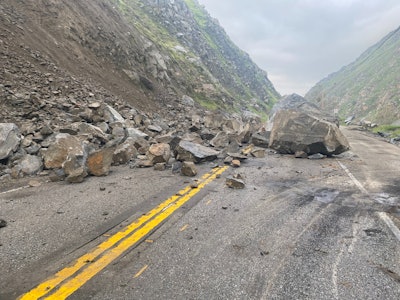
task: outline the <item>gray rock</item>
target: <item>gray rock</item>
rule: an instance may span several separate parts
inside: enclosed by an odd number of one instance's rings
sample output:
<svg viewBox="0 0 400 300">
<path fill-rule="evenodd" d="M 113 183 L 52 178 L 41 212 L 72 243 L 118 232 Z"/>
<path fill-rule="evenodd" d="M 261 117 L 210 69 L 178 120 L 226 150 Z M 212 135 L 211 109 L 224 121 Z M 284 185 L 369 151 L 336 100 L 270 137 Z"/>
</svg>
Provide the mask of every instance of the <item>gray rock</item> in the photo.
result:
<svg viewBox="0 0 400 300">
<path fill-rule="evenodd" d="M 243 180 L 238 178 L 235 178 L 231 176 L 226 178 L 226 184 L 229 188 L 236 189 L 243 189 L 245 188 L 245 184 Z"/>
<path fill-rule="evenodd" d="M 45 168 L 50 169 L 57 169 L 62 168 L 63 163 L 64 163 L 69 155 L 73 155 L 79 157 L 86 157 L 87 155 L 86 150 L 81 141 L 75 136 L 70 135 L 66 133 L 60 133 L 55 136 L 54 141 L 47 150 L 42 149 L 42 154 L 44 161 Z"/>
<path fill-rule="evenodd" d="M 113 108 L 109 105 L 105 105 L 104 110 L 104 119 L 110 123 L 117 122 L 125 123 L 125 119 Z"/>
<path fill-rule="evenodd" d="M 62 166 L 63 168 L 63 173 L 60 172 L 54 173 L 61 178 L 66 175 L 66 181 L 70 183 L 80 183 L 84 181 L 84 178 L 88 176 L 88 174 L 85 166 L 86 162 L 86 158 L 82 156 L 77 156 L 73 154 L 69 154 Z"/>
<path fill-rule="evenodd" d="M 280 153 L 285 154 L 293 154 L 299 151 L 303 151 L 309 155 L 320 153 L 326 155 L 336 155 L 348 150 L 349 145 L 347 140 L 335 124 L 307 113 L 291 110 L 282 110 L 277 112 L 274 118 L 269 147 Z"/>
<path fill-rule="evenodd" d="M 16 124 L 10 123 L 0 123 L 0 160 L 5 159 L 11 156 L 13 152 L 15 152 L 18 148 L 20 144 L 21 138 L 19 130 Z"/>
<path fill-rule="evenodd" d="M 182 161 L 190 161 L 198 163 L 205 161 L 211 161 L 216 159 L 219 153 L 219 152 L 215 150 L 205 146 L 188 141 L 182 140 L 177 147 L 175 151 L 175 156 L 177 160 Z"/>
<path fill-rule="evenodd" d="M 134 144 L 134 142 L 132 138 L 128 138 L 125 142 L 117 146 L 113 154 L 113 165 L 117 165 L 129 163 L 128 162 L 133 159 L 137 156 L 138 152 Z"/>
<path fill-rule="evenodd" d="M 30 155 L 25 155 L 18 163 L 21 172 L 25 175 L 32 175 L 36 174 L 42 170 L 43 168 L 43 164 L 42 159 L 36 156 Z"/>
<path fill-rule="evenodd" d="M 258 147 L 264 148 L 268 148 L 269 146 L 270 133 L 269 131 L 266 131 L 262 132 L 255 133 L 252 135 L 251 142 L 252 144 Z"/>
</svg>

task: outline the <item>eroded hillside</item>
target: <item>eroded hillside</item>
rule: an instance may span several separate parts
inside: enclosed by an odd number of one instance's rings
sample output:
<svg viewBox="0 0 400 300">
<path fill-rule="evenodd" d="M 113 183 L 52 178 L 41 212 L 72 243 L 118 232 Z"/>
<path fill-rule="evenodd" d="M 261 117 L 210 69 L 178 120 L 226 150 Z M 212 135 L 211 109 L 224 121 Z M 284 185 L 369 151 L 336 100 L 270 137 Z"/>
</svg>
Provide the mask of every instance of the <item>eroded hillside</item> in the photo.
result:
<svg viewBox="0 0 400 300">
<path fill-rule="evenodd" d="M 186 94 L 208 109 L 221 109 L 233 112 L 248 111 L 266 113 L 279 96 L 264 71 L 258 68 L 244 52 L 234 45 L 221 27 L 196 1 L 114 0 L 78 1 L 44 0 L 5 0 L 0 3 L 0 49 L 2 57 L 0 75 L 2 83 L 1 89 L 2 121 L 9 121 L 14 111 L 34 106 L 32 98 L 49 98 L 56 105 L 60 98 L 76 97 L 83 98 L 96 96 L 111 102 L 118 99 L 139 109 L 161 111 L 167 103 L 172 104 Z"/>
</svg>

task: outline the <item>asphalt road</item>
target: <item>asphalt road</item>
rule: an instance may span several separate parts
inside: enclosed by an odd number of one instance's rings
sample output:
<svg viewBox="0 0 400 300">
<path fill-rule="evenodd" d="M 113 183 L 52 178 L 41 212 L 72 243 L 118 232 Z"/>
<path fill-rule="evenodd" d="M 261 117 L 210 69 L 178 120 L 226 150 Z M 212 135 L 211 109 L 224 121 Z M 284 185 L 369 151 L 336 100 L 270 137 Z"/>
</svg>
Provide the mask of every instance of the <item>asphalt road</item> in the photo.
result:
<svg viewBox="0 0 400 300">
<path fill-rule="evenodd" d="M 69 299 L 400 299 L 400 221 L 399 148 L 353 130 L 345 130 L 353 149 L 341 157 L 318 160 L 301 159 L 270 153 L 264 159 L 250 159 L 238 169 L 230 168 L 197 188 L 186 188 L 193 180 L 166 172 L 158 172 L 151 170 L 119 168 L 106 178 L 91 178 L 82 184 L 44 183 L 40 186 L 6 191 L 5 186 L 0 192 L 0 217 L 8 220 L 8 226 L 0 229 L 0 299 L 15 299 L 55 275 L 59 270 L 70 270 L 76 260 L 92 252 L 100 244 L 121 236 L 127 227 L 139 224 L 149 211 L 173 197 L 183 203 L 165 206 L 140 229 L 143 233 L 135 243 L 99 270 L 72 292 Z M 117 252 L 117 245 L 102 252 L 103 257 L 85 261 L 85 268 L 80 269 L 70 277 L 84 278 L 90 269 Z M 246 189 L 234 190 L 226 187 L 224 178 L 235 173 L 240 174 L 246 183 Z M 155 220 L 175 205 L 176 210 L 158 225 Z M 201 174 L 216 172 L 213 165 L 201 165 Z M 69 276 L 54 288 L 68 289 Z M 143 231 L 149 226 L 149 234 Z"/>
</svg>

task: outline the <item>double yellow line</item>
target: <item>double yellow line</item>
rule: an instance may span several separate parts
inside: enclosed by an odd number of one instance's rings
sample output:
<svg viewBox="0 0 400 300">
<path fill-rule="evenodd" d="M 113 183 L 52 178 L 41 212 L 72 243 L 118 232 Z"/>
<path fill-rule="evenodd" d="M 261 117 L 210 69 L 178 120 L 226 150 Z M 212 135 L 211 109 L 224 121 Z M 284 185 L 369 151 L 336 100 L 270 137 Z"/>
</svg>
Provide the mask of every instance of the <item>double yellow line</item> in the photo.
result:
<svg viewBox="0 0 400 300">
<path fill-rule="evenodd" d="M 19 298 L 20 300 L 41 299 L 65 299 L 76 291 L 88 281 L 116 259 L 140 241 L 179 208 L 193 197 L 203 188 L 226 170 L 229 167 L 219 167 L 206 174 L 201 178 L 197 188 L 193 188 L 189 186 L 185 188 L 130 224 L 122 231 L 118 232 L 102 243 L 90 252 L 77 259 L 72 265 L 61 270 L 50 278 Z"/>
</svg>

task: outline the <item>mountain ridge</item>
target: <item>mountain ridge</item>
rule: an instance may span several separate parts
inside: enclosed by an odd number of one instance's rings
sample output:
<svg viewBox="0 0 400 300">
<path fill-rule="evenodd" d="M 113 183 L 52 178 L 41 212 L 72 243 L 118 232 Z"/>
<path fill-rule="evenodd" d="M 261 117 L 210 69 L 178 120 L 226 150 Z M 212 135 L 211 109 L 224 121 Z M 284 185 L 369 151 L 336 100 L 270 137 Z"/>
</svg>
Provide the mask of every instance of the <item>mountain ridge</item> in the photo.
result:
<svg viewBox="0 0 400 300">
<path fill-rule="evenodd" d="M 343 67 L 338 71 L 331 74 L 319 82 L 307 93 L 305 97 L 310 100 L 319 104 L 322 108 L 331 112 L 338 111 L 340 117 L 345 118 L 352 115 L 359 119 L 366 119 L 380 123 L 390 123 L 400 118 L 400 74 L 400 27 L 398 27 L 364 52 L 353 62 Z"/>
</svg>

